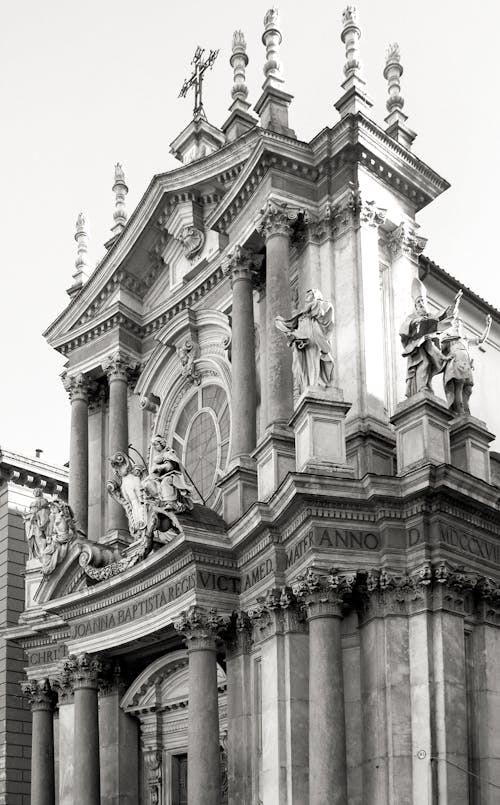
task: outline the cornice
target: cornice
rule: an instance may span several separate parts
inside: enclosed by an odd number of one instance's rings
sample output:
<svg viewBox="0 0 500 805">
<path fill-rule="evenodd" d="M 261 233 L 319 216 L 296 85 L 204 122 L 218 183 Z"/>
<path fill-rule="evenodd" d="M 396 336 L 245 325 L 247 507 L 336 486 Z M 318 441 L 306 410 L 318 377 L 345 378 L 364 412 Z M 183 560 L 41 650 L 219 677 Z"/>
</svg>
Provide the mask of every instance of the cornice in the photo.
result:
<svg viewBox="0 0 500 805">
<path fill-rule="evenodd" d="M 50 464 L 4 449 L 0 447 L 0 478 L 7 482 L 11 482 L 20 486 L 27 486 L 31 488 L 38 487 L 49 493 L 53 491 L 61 492 L 67 489 L 69 474 L 68 468 Z"/>
</svg>

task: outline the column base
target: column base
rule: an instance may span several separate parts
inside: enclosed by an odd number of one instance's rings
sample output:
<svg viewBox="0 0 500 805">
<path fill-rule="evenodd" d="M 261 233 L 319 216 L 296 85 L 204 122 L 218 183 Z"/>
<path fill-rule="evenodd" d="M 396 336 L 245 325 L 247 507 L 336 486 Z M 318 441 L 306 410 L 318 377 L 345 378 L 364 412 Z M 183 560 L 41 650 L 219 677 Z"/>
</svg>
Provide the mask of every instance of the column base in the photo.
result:
<svg viewBox="0 0 500 805">
<path fill-rule="evenodd" d="M 232 461 L 227 473 L 217 485 L 222 490 L 223 506 L 223 517 L 226 523 L 230 525 L 241 517 L 257 499 L 257 469 L 255 459 L 243 456 Z"/>
<path fill-rule="evenodd" d="M 296 467 L 294 434 L 287 425 L 271 425 L 267 430 L 263 438 L 252 455 L 257 464 L 257 481 L 258 501 L 268 500 L 289 472 L 294 472 Z"/>
<path fill-rule="evenodd" d="M 346 447 L 348 464 L 354 468 L 355 477 L 360 478 L 369 473 L 373 474 L 394 476 L 396 471 L 396 437 L 388 425 L 371 417 L 357 417 L 346 422 Z"/>
<path fill-rule="evenodd" d="M 451 464 L 491 484 L 491 474 L 489 448 L 489 444 L 496 437 L 487 428 L 485 423 L 467 414 L 456 417 L 450 424 L 450 434 Z"/>
<path fill-rule="evenodd" d="M 449 464 L 451 460 L 449 424 L 453 416 L 447 407 L 445 403 L 427 391 L 420 391 L 404 402 L 398 405 L 395 413 L 391 419 L 396 431 L 397 459 L 397 474 L 402 475 L 420 465 L 427 464 Z"/>
<path fill-rule="evenodd" d="M 334 472 L 339 469 L 347 469 L 345 430 L 345 417 L 352 404 L 344 402 L 341 390 L 336 388 L 311 388 L 302 394 L 297 403 L 295 411 L 289 423 L 294 432 L 296 453 L 296 472 Z"/>
</svg>

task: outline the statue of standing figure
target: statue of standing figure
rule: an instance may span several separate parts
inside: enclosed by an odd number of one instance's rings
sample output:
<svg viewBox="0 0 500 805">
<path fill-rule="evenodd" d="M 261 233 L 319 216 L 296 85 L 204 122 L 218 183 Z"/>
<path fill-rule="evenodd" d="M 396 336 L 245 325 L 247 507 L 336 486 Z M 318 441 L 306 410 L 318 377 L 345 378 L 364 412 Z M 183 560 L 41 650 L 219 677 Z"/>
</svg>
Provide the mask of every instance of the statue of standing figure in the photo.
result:
<svg viewBox="0 0 500 805">
<path fill-rule="evenodd" d="M 295 379 L 301 393 L 310 387 L 318 387 L 326 388 L 332 385 L 334 365 L 331 342 L 331 335 L 333 331 L 334 319 L 333 306 L 331 302 L 325 300 L 320 290 L 316 289 L 311 289 L 306 292 L 304 307 L 300 310 L 290 319 L 286 320 L 281 316 L 277 316 L 275 320 L 276 327 L 287 336 L 289 345 L 293 350 L 293 360 L 292 367 Z"/>
<path fill-rule="evenodd" d="M 41 560 L 42 553 L 46 546 L 47 534 L 50 518 L 50 505 L 48 500 L 44 497 L 41 489 L 36 488 L 33 493 L 34 497 L 29 506 L 28 514 L 24 515 L 25 528 L 29 554 L 29 560 L 36 559 Z"/>
<path fill-rule="evenodd" d="M 473 373 L 474 365 L 468 348 L 472 346 L 478 346 L 484 342 L 488 336 L 492 321 L 491 315 L 487 315 L 484 329 L 480 336 L 470 338 L 465 335 L 462 322 L 458 315 L 458 303 L 454 310 L 454 314 L 451 319 L 449 327 L 440 334 L 440 342 L 441 350 L 447 361 L 444 370 L 443 381 L 445 393 L 449 409 L 458 415 L 470 413 L 469 400 L 472 393 L 474 382 Z"/>
<path fill-rule="evenodd" d="M 414 310 L 404 321 L 399 331 L 403 348 L 403 356 L 407 358 L 406 397 L 410 397 L 423 390 L 433 392 L 432 380 L 435 375 L 443 372 L 447 359 L 441 351 L 438 332 L 441 328 L 441 322 L 447 318 L 452 317 L 459 304 L 462 292 L 458 293 L 453 303 L 442 311 L 439 315 L 431 315 L 427 308 L 426 292 L 425 287 L 420 280 L 414 279 L 412 285 L 412 296 L 414 303 Z"/>
</svg>

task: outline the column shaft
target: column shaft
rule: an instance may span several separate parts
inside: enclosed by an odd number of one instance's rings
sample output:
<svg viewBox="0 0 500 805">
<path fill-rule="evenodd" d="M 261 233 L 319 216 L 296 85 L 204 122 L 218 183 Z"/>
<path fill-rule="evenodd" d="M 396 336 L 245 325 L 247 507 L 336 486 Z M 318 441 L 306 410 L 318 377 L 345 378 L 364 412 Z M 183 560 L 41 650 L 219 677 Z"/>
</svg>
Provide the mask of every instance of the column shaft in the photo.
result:
<svg viewBox="0 0 500 805">
<path fill-rule="evenodd" d="M 310 618 L 309 626 L 309 805 L 323 805 L 328 802 L 332 805 L 347 805 L 346 753 L 342 656 L 340 633 L 341 618 L 334 616 L 319 616 Z"/>
<path fill-rule="evenodd" d="M 109 450 L 109 456 L 113 456 L 118 451 L 128 452 L 128 388 L 126 376 L 119 374 L 111 374 L 109 381 L 109 436 L 108 440 Z M 113 499 L 108 500 L 108 531 L 121 530 L 128 531 L 127 519 L 124 509 Z"/>
<path fill-rule="evenodd" d="M 75 801 L 80 805 L 99 805 L 100 799 L 99 736 L 97 686 L 93 687 L 76 687 L 74 697 L 75 723 L 74 756 L 74 785 Z"/>
<path fill-rule="evenodd" d="M 256 378 L 253 298 L 252 279 L 250 271 L 246 269 L 237 276 L 233 275 L 232 352 L 232 459 L 249 455 L 255 447 L 256 441 Z"/>
<path fill-rule="evenodd" d="M 54 749 L 53 717 L 53 707 L 49 704 L 33 705 L 31 776 L 31 805 L 54 805 L 55 801 Z"/>
<path fill-rule="evenodd" d="M 219 805 L 220 795 L 219 765 L 220 759 L 219 726 L 216 654 L 215 643 L 211 648 L 189 648 L 189 705 L 188 728 L 188 781 L 189 805 Z"/>
<path fill-rule="evenodd" d="M 266 245 L 266 315 L 267 359 L 268 425 L 277 424 L 287 424 L 292 414 L 293 407 L 292 384 L 292 353 L 282 332 L 278 331 L 275 324 L 276 316 L 280 315 L 287 319 L 291 318 L 291 300 L 289 274 L 289 235 L 281 232 L 268 234 Z"/>
<path fill-rule="evenodd" d="M 88 402 L 85 396 L 74 396 L 71 403 L 71 423 L 69 477 L 69 492 L 68 499 L 78 525 L 87 534 L 88 520 Z"/>
</svg>

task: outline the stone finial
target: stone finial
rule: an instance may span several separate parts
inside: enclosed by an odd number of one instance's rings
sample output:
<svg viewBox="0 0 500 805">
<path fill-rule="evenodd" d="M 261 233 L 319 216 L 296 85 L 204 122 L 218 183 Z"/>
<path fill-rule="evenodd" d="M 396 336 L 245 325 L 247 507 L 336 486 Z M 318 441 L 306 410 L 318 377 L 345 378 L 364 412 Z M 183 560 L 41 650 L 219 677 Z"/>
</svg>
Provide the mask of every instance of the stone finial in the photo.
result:
<svg viewBox="0 0 500 805">
<path fill-rule="evenodd" d="M 341 41 L 345 44 L 346 54 L 346 62 L 344 66 L 344 71 L 346 79 L 362 73 L 362 63 L 360 58 L 359 41 L 361 37 L 361 30 L 358 25 L 358 12 L 355 6 L 349 5 L 344 10 L 342 16 L 343 27 L 341 35 Z"/>
<path fill-rule="evenodd" d="M 360 111 L 366 113 L 374 104 L 367 95 L 360 54 L 359 41 L 361 37 L 361 30 L 358 23 L 358 12 L 356 6 L 348 5 L 344 10 L 342 16 L 342 22 L 341 41 L 345 44 L 346 61 L 344 65 L 345 80 L 342 84 L 344 95 L 336 102 L 335 107 L 343 117 L 348 114 L 355 114 Z"/>
<path fill-rule="evenodd" d="M 264 67 L 264 72 L 267 82 L 274 85 L 283 83 L 282 72 L 283 68 L 280 56 L 279 48 L 282 41 L 282 35 L 279 26 L 279 11 L 275 8 L 269 9 L 264 18 L 264 31 L 262 40 L 266 48 L 266 61 Z"/>
<path fill-rule="evenodd" d="M 124 228 L 127 220 L 127 214 L 125 204 L 125 198 L 128 192 L 128 186 L 126 185 L 124 172 L 121 163 L 116 163 L 115 168 L 113 190 L 115 194 L 115 209 L 113 214 L 114 222 L 112 229 L 113 235 L 119 235 Z"/>
<path fill-rule="evenodd" d="M 88 275 L 89 268 L 88 251 L 89 229 L 89 222 L 88 218 L 84 212 L 79 212 L 76 223 L 76 229 L 74 237 L 77 244 L 77 255 L 75 261 L 75 271 L 73 275 L 73 283 L 68 292 L 71 298 L 82 288 L 84 280 Z"/>
<path fill-rule="evenodd" d="M 230 63 L 234 73 L 233 84 L 231 94 L 234 102 L 237 102 L 239 106 L 246 110 L 250 106 L 247 100 L 248 90 L 245 80 L 245 69 L 248 63 L 248 57 L 246 51 L 246 41 L 242 30 L 236 30 L 233 35 L 232 46 L 232 54 L 230 58 Z"/>
<path fill-rule="evenodd" d="M 416 136 L 414 132 L 406 126 L 407 117 L 402 111 L 405 103 L 404 98 L 401 93 L 401 85 L 400 80 L 403 73 L 403 68 L 401 64 L 401 58 L 399 45 L 396 42 L 388 46 L 386 53 L 386 62 L 383 74 L 388 83 L 388 98 L 386 104 L 387 109 L 389 113 L 385 120 L 387 124 L 386 132 L 392 137 L 407 148 L 411 148 L 412 143 Z"/>
</svg>

